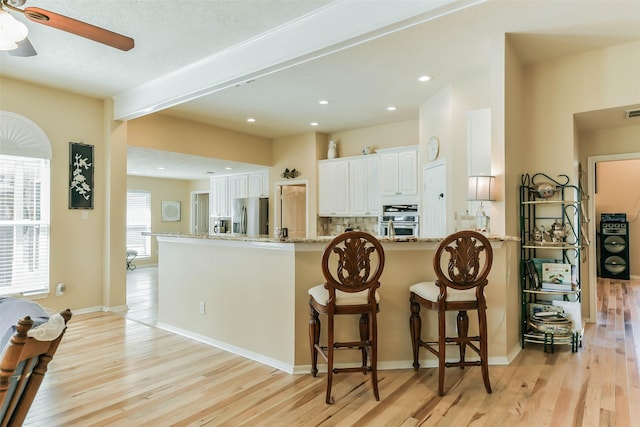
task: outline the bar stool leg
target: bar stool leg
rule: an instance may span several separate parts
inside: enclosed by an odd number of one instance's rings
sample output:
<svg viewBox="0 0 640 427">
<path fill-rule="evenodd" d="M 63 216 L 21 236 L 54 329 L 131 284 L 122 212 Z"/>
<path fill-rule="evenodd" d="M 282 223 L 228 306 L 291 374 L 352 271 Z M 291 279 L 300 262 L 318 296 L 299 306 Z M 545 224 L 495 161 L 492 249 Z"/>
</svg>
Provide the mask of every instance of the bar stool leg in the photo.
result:
<svg viewBox="0 0 640 427">
<path fill-rule="evenodd" d="M 318 371 L 317 366 L 318 352 L 317 345 L 319 344 L 320 332 L 321 324 L 320 326 L 319 314 L 311 305 L 310 308 L 309 331 L 309 336 L 311 355 L 311 365 L 312 363 L 311 372 L 312 376 L 316 377 Z"/>
<path fill-rule="evenodd" d="M 466 344 L 466 340 L 468 336 L 469 321 L 468 316 L 466 311 L 458 311 L 457 321 L 458 337 L 460 340 L 459 345 L 460 359 L 461 363 L 465 361 Z M 464 366 L 460 366 L 461 369 L 464 369 Z"/>
</svg>

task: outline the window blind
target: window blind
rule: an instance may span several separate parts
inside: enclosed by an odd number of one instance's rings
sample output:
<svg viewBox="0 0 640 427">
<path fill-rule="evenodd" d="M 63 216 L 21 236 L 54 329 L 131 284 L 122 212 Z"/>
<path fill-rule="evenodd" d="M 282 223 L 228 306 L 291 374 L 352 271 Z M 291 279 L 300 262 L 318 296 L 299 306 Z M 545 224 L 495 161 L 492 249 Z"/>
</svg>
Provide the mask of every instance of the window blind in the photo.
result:
<svg viewBox="0 0 640 427">
<path fill-rule="evenodd" d="M 48 159 L 4 155 L 0 155 L 0 294 L 15 294 L 48 291 L 49 283 L 50 187 L 50 164 Z"/>
<path fill-rule="evenodd" d="M 151 232 L 151 192 L 142 190 L 129 190 L 127 193 L 127 249 L 137 251 L 139 258 L 150 257 L 151 253 L 150 248 L 150 236 L 143 236 L 141 232 Z"/>
</svg>

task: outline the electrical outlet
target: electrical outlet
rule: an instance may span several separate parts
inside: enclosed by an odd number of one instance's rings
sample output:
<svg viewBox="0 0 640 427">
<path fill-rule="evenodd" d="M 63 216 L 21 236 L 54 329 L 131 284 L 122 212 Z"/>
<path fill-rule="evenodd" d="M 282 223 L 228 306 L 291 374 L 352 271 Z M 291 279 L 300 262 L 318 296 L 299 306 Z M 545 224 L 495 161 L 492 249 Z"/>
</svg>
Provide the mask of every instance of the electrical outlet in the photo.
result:
<svg viewBox="0 0 640 427">
<path fill-rule="evenodd" d="M 205 314 L 205 303 L 204 301 L 200 301 L 199 304 L 199 313 L 201 314 Z"/>
<path fill-rule="evenodd" d="M 56 296 L 63 296 L 66 290 L 66 285 L 63 283 L 58 283 L 56 287 Z"/>
</svg>

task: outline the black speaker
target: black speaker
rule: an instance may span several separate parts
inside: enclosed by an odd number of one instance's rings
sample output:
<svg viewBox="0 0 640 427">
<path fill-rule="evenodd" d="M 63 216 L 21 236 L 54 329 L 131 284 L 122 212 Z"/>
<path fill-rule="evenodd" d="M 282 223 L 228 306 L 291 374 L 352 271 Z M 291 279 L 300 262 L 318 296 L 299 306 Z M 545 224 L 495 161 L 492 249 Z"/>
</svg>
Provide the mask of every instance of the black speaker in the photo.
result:
<svg viewBox="0 0 640 427">
<path fill-rule="evenodd" d="M 630 276 L 629 255 L 629 233 L 628 222 L 601 222 L 600 251 L 600 256 L 601 266 L 600 271 L 601 277 L 618 279 L 629 280 Z"/>
</svg>

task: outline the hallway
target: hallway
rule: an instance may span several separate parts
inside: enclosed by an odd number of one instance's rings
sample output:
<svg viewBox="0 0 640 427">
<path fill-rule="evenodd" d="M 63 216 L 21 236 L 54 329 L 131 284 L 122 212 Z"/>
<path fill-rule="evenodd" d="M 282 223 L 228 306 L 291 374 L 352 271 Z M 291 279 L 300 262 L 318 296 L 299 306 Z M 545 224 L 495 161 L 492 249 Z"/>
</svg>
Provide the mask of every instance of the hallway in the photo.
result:
<svg viewBox="0 0 640 427">
<path fill-rule="evenodd" d="M 126 285 L 127 291 L 126 301 L 128 308 L 126 318 L 132 320 L 154 327 L 157 323 L 158 293 L 158 267 L 139 267 L 132 271 L 127 271 L 127 281 Z"/>
</svg>

